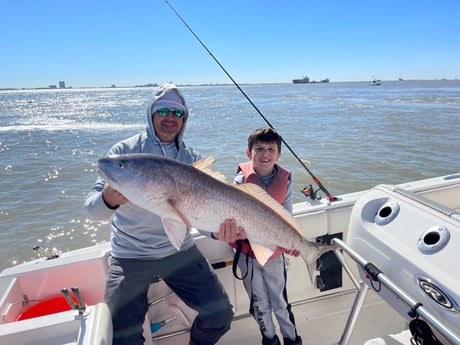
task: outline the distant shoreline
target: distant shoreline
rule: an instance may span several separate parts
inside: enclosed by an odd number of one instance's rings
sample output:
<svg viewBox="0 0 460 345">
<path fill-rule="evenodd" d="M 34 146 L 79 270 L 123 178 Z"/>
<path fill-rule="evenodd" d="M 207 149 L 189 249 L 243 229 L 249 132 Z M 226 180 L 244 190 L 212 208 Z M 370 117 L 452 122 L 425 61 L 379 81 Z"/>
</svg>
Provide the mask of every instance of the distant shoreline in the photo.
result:
<svg viewBox="0 0 460 345">
<path fill-rule="evenodd" d="M 42 87 L 20 88 L 0 88 L 0 91 L 9 91 L 32 90 L 51 90 L 55 91 L 60 90 L 85 89 L 110 89 L 133 88 L 153 88 L 159 85 L 155 83 L 150 84 L 139 85 L 125 86 L 117 86 L 113 85 L 109 86 L 92 86 L 70 87 L 61 88 L 55 87 Z M 418 81 L 416 82 L 425 81 L 456 81 L 460 80 L 456 78 L 452 79 L 443 78 L 441 79 L 415 79 L 393 80 L 382 80 L 382 83 L 391 82 L 411 82 Z M 177 86 L 182 87 L 197 87 L 204 86 L 202 87 L 217 86 L 215 87 L 224 86 L 228 86 L 235 85 L 232 83 L 215 83 L 213 84 L 177 84 Z M 340 81 L 325 83 L 315 83 L 293 84 L 297 86 L 304 85 L 315 85 L 349 83 L 369 83 L 369 80 L 363 81 Z M 287 84 L 292 84 L 292 82 L 278 82 L 270 83 L 237 83 L 240 85 L 264 85 Z"/>
</svg>

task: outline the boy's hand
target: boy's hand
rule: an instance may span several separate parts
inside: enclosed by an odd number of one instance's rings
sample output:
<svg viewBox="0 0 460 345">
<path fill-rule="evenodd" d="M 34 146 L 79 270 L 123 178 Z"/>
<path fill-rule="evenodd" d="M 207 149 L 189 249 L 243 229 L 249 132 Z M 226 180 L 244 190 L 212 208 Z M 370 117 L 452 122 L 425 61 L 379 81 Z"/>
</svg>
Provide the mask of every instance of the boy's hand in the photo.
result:
<svg viewBox="0 0 460 345">
<path fill-rule="evenodd" d="M 246 231 L 241 226 L 237 226 L 234 219 L 227 219 L 220 225 L 219 232 L 213 233 L 213 237 L 220 240 L 224 241 L 228 243 L 234 242 L 237 240 L 246 239 L 247 237 Z"/>
</svg>

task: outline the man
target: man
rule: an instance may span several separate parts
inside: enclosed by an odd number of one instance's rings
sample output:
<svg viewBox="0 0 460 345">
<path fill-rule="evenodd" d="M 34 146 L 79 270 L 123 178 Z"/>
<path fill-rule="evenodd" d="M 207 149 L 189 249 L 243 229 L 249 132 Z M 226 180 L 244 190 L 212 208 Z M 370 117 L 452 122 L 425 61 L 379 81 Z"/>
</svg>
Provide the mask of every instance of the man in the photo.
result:
<svg viewBox="0 0 460 345">
<path fill-rule="evenodd" d="M 106 284 L 105 299 L 112 314 L 114 334 L 113 345 L 140 345 L 144 343 L 142 326 L 148 309 L 147 292 L 150 284 L 162 279 L 185 303 L 198 312 L 190 331 L 190 344 L 199 345 L 208 345 L 215 344 L 225 332 L 229 330 L 233 314 L 232 308 L 225 290 L 205 259 L 195 245 L 192 236 L 189 232 L 178 252 L 170 242 L 164 230 L 160 217 L 131 203 L 121 194 L 99 178 L 84 201 L 90 220 L 106 220 L 111 218 L 111 242 L 113 259 L 108 271 Z M 147 153 L 158 154 L 190 164 L 202 158 L 195 150 L 185 144 L 182 138 L 189 115 L 185 100 L 176 86 L 172 84 L 164 84 L 154 90 L 152 99 L 147 108 L 147 130 L 117 143 L 109 151 L 107 155 L 135 153 Z M 244 231 L 239 236 L 234 221 L 228 221 L 221 226 L 221 231 L 226 231 L 226 237 L 229 241 L 244 237 Z"/>
</svg>

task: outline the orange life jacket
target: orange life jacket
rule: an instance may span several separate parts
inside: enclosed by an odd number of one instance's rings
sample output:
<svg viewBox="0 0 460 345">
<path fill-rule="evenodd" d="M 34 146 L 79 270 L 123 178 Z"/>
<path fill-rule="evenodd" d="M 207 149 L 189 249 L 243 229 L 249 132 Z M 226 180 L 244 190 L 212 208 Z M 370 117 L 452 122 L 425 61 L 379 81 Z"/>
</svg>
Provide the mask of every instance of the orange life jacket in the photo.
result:
<svg viewBox="0 0 460 345">
<path fill-rule="evenodd" d="M 268 185 L 265 185 L 255 171 L 252 162 L 251 161 L 239 164 L 237 172 L 241 171 L 243 174 L 243 183 L 252 183 L 257 185 L 266 190 L 269 195 L 271 196 L 281 204 L 285 201 L 286 197 L 287 185 L 291 175 L 290 171 L 276 164 L 276 169 L 277 171 Z M 239 244 L 241 247 L 241 253 L 254 257 L 254 255 L 248 240 L 242 240 Z M 278 247 L 269 259 L 270 260 L 275 257 L 280 255 L 283 251 Z M 238 248 L 238 241 L 229 244 L 234 248 Z"/>
</svg>

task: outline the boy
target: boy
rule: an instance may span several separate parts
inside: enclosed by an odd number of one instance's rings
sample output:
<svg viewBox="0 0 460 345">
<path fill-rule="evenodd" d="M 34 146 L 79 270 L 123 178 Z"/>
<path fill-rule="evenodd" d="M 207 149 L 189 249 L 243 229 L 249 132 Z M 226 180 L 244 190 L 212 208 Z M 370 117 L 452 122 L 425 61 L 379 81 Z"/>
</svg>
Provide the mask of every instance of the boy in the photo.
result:
<svg viewBox="0 0 460 345">
<path fill-rule="evenodd" d="M 274 253 L 263 267 L 258 263 L 253 254 L 248 240 L 243 240 L 230 244 L 234 247 L 240 246 L 241 252 L 238 263 L 243 279 L 244 285 L 250 299 L 250 311 L 258 323 L 262 336 L 262 345 L 276 345 L 281 344 L 276 332 L 271 313 L 273 311 L 280 327 L 280 331 L 283 337 L 284 345 L 302 345 L 302 339 L 297 333 L 294 317 L 287 299 L 286 282 L 286 271 L 283 251 L 279 249 Z M 246 153 L 250 161 L 239 164 L 234 183 L 238 184 L 245 183 L 254 183 L 265 189 L 268 193 L 288 210 L 292 213 L 292 190 L 290 176 L 290 172 L 276 164 L 281 154 L 281 137 L 273 128 L 260 128 L 253 131 L 248 138 L 248 146 Z"/>
</svg>

